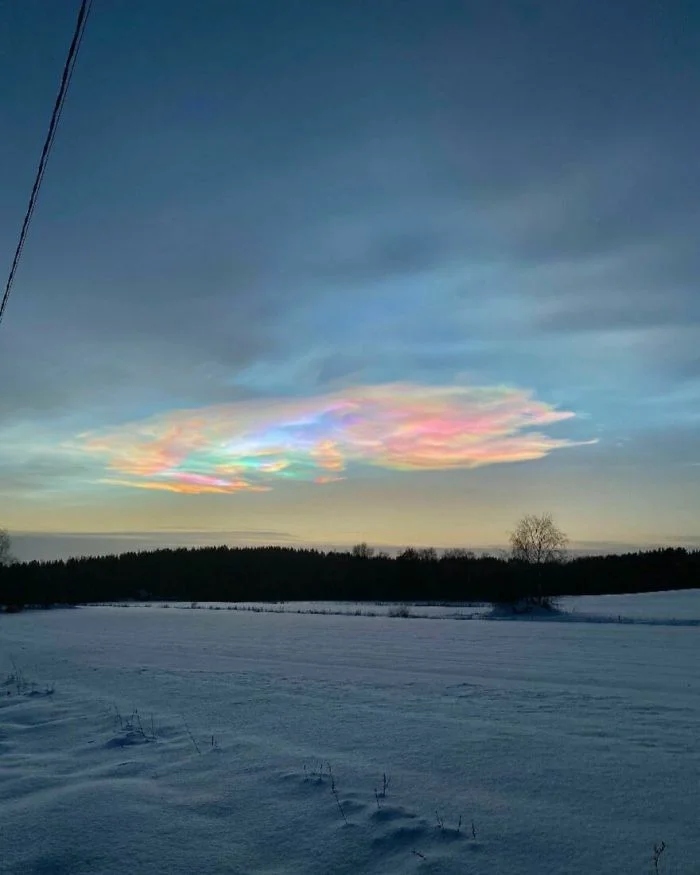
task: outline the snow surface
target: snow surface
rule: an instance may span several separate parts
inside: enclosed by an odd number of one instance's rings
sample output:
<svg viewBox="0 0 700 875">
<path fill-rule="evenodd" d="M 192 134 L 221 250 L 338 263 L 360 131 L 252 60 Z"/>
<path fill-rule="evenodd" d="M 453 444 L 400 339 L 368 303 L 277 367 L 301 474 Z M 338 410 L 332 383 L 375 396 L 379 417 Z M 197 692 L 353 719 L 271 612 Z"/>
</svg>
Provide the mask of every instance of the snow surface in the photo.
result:
<svg viewBox="0 0 700 875">
<path fill-rule="evenodd" d="M 230 611 L 364 616 L 371 617 L 392 617 L 405 608 L 411 618 L 442 619 L 527 619 L 575 622 L 642 622 L 665 625 L 700 625 L 700 590 L 682 590 L 637 594 L 573 597 L 564 597 L 557 600 L 558 612 L 544 611 L 526 617 L 519 613 L 515 618 L 512 611 L 506 608 L 494 611 L 490 605 L 481 603 L 413 603 L 406 605 L 385 602 L 311 601 L 277 602 L 224 602 L 130 601 L 118 603 L 112 606 L 131 607 L 158 607 L 162 609 Z"/>
<path fill-rule="evenodd" d="M 421 619 L 385 616 L 328 615 L 217 610 L 164 610 L 157 607 L 94 607 L 0 615 L 0 873 L 451 873 L 651 873 L 653 844 L 665 841 L 659 872 L 700 873 L 700 751 L 700 628 L 700 592 L 683 593 L 567 600 L 565 620 L 575 616 L 592 622 L 500 622 Z M 384 772 L 391 780 L 382 798 Z"/>
</svg>

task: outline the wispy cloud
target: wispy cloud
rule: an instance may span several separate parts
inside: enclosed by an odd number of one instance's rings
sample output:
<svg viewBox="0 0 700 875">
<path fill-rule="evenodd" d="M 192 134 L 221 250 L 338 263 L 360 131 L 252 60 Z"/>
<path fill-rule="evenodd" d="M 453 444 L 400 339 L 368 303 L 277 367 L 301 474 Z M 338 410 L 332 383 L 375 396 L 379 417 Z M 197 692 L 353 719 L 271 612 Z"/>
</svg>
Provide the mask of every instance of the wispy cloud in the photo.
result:
<svg viewBox="0 0 700 875">
<path fill-rule="evenodd" d="M 575 441 L 545 435 L 540 429 L 570 419 L 576 415 L 535 399 L 530 391 L 504 386 L 424 386 L 407 383 L 352 387 L 341 392 L 303 399 L 231 403 L 192 410 L 174 411 L 115 429 L 80 435 L 78 447 L 99 459 L 105 467 L 103 481 L 114 485 L 193 494 L 268 490 L 286 478 L 324 483 L 346 477 L 349 465 L 360 464 L 400 471 L 462 469 L 502 463 L 540 459 L 556 449 L 577 445 Z"/>
</svg>

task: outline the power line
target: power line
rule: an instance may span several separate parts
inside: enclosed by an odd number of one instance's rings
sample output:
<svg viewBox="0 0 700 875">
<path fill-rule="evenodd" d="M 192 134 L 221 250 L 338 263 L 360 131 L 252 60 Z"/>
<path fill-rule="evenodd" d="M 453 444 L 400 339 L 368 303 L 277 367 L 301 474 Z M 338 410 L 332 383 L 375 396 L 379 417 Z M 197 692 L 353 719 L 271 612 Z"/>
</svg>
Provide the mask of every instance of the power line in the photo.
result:
<svg viewBox="0 0 700 875">
<path fill-rule="evenodd" d="M 59 90 L 54 105 L 48 130 L 41 155 L 29 201 L 23 222 L 0 307 L 0 323 L 2 322 L 26 239 L 30 223 L 35 209 L 38 196 L 54 141 L 77 58 L 92 5 L 92 0 L 81 0 L 81 3 L 74 32 L 63 71 Z"/>
</svg>

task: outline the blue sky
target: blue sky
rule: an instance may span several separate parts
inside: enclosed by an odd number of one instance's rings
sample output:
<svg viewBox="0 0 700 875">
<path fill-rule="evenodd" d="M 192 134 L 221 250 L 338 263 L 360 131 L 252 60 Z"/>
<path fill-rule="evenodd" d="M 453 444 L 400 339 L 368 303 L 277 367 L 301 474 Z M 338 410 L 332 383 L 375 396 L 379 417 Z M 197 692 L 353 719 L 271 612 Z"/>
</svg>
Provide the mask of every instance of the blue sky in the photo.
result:
<svg viewBox="0 0 700 875">
<path fill-rule="evenodd" d="M 497 545 L 524 512 L 550 511 L 578 545 L 697 544 L 700 509 L 700 168 L 695 155 L 700 137 L 700 12 L 692 2 L 396 2 L 125 2 L 95 3 L 15 288 L 0 331 L 0 523 L 10 529 L 20 556 L 51 555 L 164 543 L 252 543 Z M 0 239 L 9 265 L 73 25 L 75 3 L 28 1 L 0 6 L 0 125 L 8 133 L 0 142 Z"/>
</svg>

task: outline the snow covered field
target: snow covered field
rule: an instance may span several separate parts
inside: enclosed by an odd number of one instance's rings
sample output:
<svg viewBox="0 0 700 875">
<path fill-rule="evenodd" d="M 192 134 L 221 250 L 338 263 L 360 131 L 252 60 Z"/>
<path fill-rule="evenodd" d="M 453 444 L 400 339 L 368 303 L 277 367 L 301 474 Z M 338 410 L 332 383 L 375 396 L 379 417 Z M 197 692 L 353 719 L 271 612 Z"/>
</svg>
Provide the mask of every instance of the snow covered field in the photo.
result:
<svg viewBox="0 0 700 875">
<path fill-rule="evenodd" d="M 665 841 L 658 872 L 700 873 L 700 628 L 700 592 L 567 600 L 568 622 L 409 619 L 380 616 L 100 607 L 0 615 L 0 873 L 455 873 L 653 873 L 653 844 Z"/>
<path fill-rule="evenodd" d="M 558 600 L 560 614 L 549 618 L 560 622 L 646 622 L 652 624 L 700 625 L 700 589 L 626 595 L 567 597 Z M 381 602 L 316 602 L 312 601 L 270 602 L 152 602 L 123 602 L 122 607 L 157 607 L 161 609 L 235 611 L 388 617 L 400 615 L 404 610 L 412 618 L 441 619 L 480 619 L 493 614 L 491 606 L 483 604 L 459 604 L 413 603 L 409 605 Z M 498 616 L 489 616 L 489 619 L 506 619 L 508 612 L 498 612 Z M 518 616 L 518 620 L 529 619 L 541 620 L 546 618 L 541 615 L 535 618 Z"/>
</svg>

